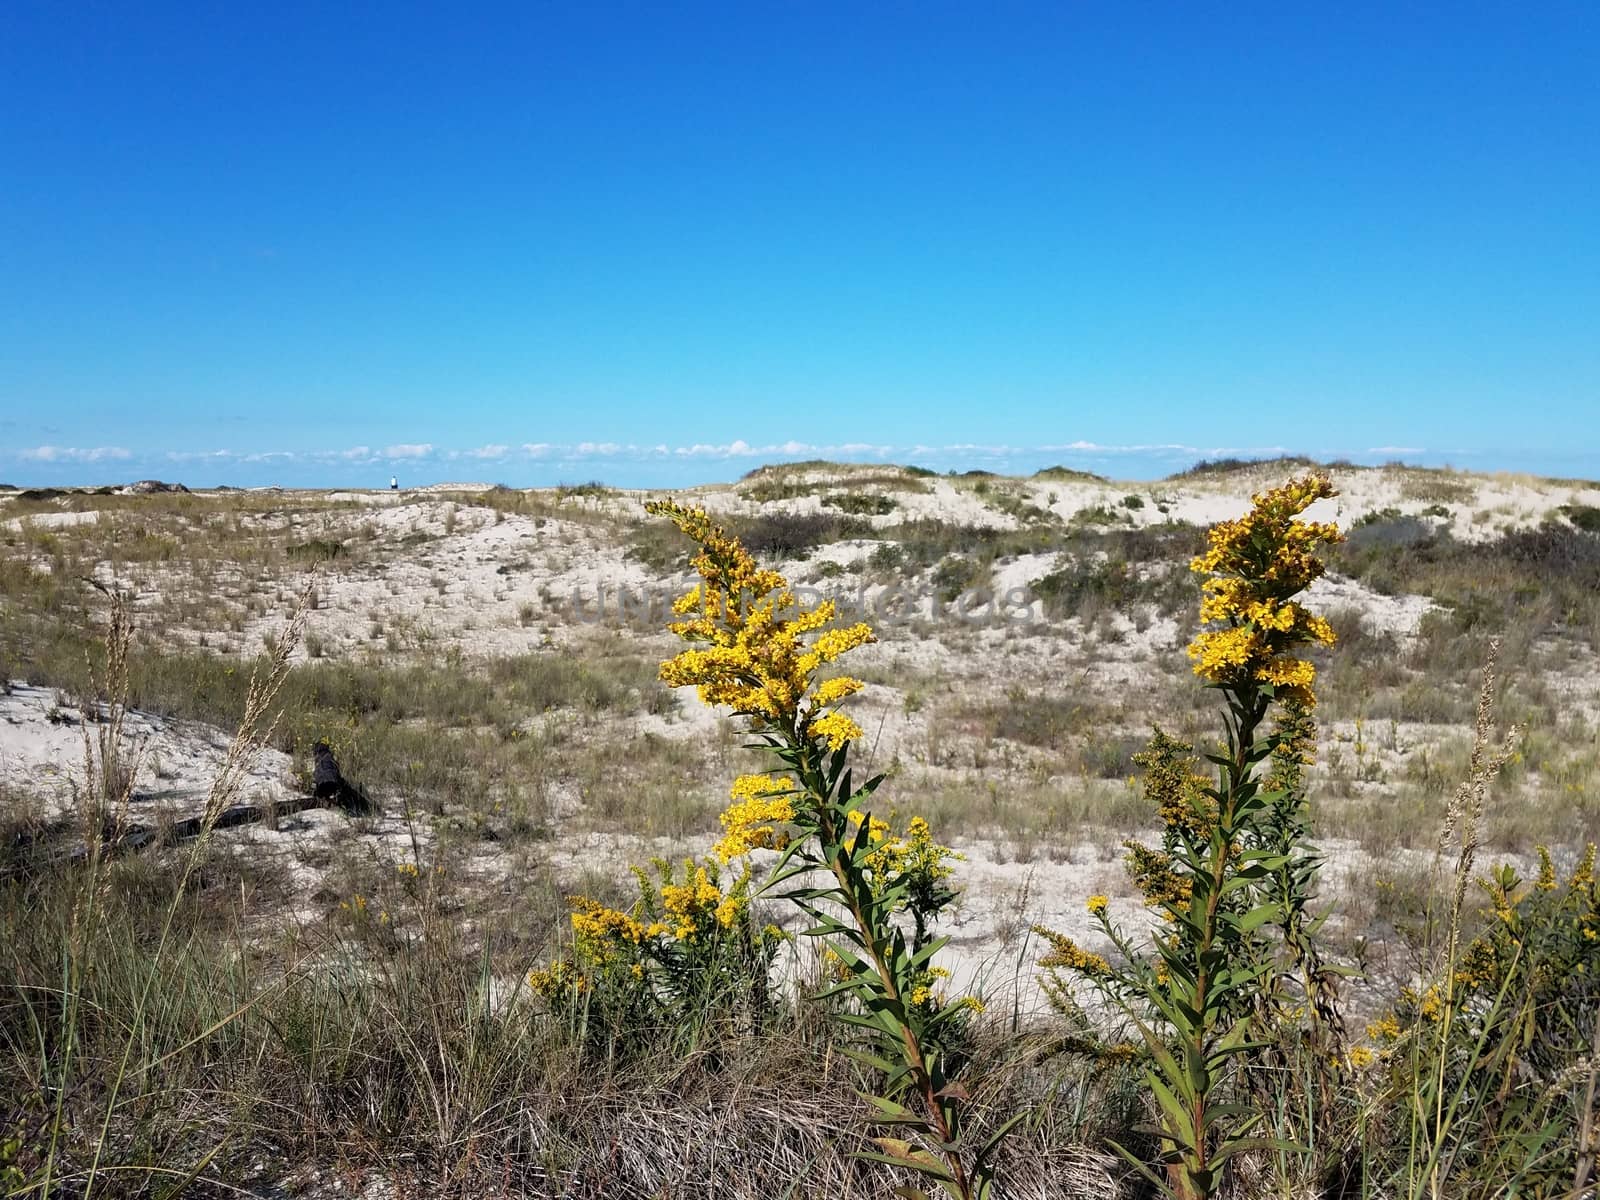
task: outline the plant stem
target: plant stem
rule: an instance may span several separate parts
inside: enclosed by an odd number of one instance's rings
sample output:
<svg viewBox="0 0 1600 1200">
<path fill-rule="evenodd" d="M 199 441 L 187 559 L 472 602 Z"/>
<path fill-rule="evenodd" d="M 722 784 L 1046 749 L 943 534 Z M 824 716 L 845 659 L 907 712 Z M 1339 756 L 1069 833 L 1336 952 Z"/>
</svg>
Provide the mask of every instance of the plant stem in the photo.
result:
<svg viewBox="0 0 1600 1200">
<path fill-rule="evenodd" d="M 883 941 L 867 914 L 867 900 L 862 897 L 863 881 L 846 860 L 842 839 L 848 834 L 837 829 L 832 822 L 828 798 L 820 784 L 821 780 L 809 753 L 805 757 L 805 781 L 819 807 L 821 833 L 827 845 L 834 848 L 829 864 L 847 908 L 862 938 L 887 998 L 903 1005 L 893 971 L 883 954 Z M 916 1081 L 915 1085 L 940 1144 L 947 1147 L 954 1143 L 954 1135 L 927 1064 L 926 1056 L 916 1032 L 906 1021 L 898 1023 L 906 1060 Z M 960 1198 L 967 1200 L 972 1196 L 971 1184 L 958 1150 L 944 1150 L 943 1154 Z M 860 836 L 865 836 L 865 823 Z"/>
<path fill-rule="evenodd" d="M 1189 1164 L 1176 1163 L 1168 1178 L 1182 1200 L 1199 1200 L 1213 1191 L 1206 1127 L 1212 1081 L 1207 1063 L 1207 1048 L 1214 1035 L 1217 1015 L 1211 1003 L 1211 973 L 1207 965 L 1216 939 L 1220 906 L 1233 844 L 1239 796 L 1250 770 L 1256 730 L 1265 714 L 1267 702 L 1252 690 L 1235 709 L 1237 724 L 1233 730 L 1232 759 L 1224 769 L 1217 816 L 1210 843 L 1210 884 L 1195 959 L 1194 1009 L 1199 1019 L 1184 1048 L 1195 1084 L 1190 1114 L 1194 1132 L 1193 1161 Z"/>
</svg>

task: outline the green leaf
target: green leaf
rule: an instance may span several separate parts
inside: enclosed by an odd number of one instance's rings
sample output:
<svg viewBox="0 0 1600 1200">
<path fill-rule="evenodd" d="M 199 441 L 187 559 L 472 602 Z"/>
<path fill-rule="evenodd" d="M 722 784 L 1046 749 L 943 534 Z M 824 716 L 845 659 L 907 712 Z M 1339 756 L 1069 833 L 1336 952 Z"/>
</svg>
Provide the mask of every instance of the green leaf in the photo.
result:
<svg viewBox="0 0 1600 1200">
<path fill-rule="evenodd" d="M 1241 916 L 1225 913 L 1223 918 L 1244 933 L 1249 933 L 1278 918 L 1282 911 L 1281 906 L 1269 903 L 1257 906 Z"/>
<path fill-rule="evenodd" d="M 841 1052 L 851 1059 L 886 1075 L 891 1076 L 900 1071 L 905 1070 L 903 1064 L 899 1064 L 857 1048 L 844 1048 Z"/>
<path fill-rule="evenodd" d="M 1162 1134 L 1163 1138 L 1173 1142 L 1180 1150 L 1193 1151 L 1196 1147 L 1196 1133 L 1192 1119 L 1188 1112 L 1162 1080 L 1152 1073 L 1147 1073 L 1147 1082 L 1167 1119 Z"/>
<path fill-rule="evenodd" d="M 916 1114 L 906 1107 L 891 1099 L 864 1092 L 857 1092 L 858 1095 L 879 1110 L 882 1115 L 898 1119 L 910 1117 L 915 1118 Z"/>
<path fill-rule="evenodd" d="M 1283 1139 L 1271 1138 L 1241 1138 L 1225 1140 L 1212 1154 L 1211 1161 L 1218 1168 L 1225 1162 L 1237 1154 L 1260 1150 L 1298 1154 L 1309 1154 L 1309 1148 L 1298 1143 Z"/>
<path fill-rule="evenodd" d="M 1107 1138 L 1107 1144 L 1129 1164 L 1132 1168 L 1156 1189 L 1159 1194 L 1170 1197 L 1174 1194 L 1166 1179 L 1155 1172 L 1144 1162 L 1141 1156 L 1135 1154 L 1117 1141 Z"/>
<path fill-rule="evenodd" d="M 936 953 L 950 942 L 950 936 L 941 936 L 930 942 L 909 960 L 907 966 L 913 970 L 918 969 Z"/>
<path fill-rule="evenodd" d="M 926 1150 L 912 1147 L 910 1143 L 900 1139 L 882 1137 L 870 1139 L 883 1149 L 881 1153 L 866 1151 L 858 1152 L 855 1156 L 865 1160 L 882 1162 L 891 1165 L 914 1170 L 926 1177 L 945 1183 L 956 1182 L 949 1168 Z"/>
<path fill-rule="evenodd" d="M 973 1161 L 981 1167 L 986 1164 L 1007 1134 L 1021 1122 L 1030 1115 L 1028 1110 L 1024 1108 L 1013 1115 L 1001 1124 L 991 1136 L 979 1148 L 974 1156 Z"/>
</svg>

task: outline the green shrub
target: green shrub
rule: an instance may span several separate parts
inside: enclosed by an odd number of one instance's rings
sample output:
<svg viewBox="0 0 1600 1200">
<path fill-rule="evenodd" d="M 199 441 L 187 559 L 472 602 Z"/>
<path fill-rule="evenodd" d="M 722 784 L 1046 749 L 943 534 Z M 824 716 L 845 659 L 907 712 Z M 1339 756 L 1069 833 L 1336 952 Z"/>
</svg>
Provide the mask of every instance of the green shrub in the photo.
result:
<svg viewBox="0 0 1600 1200">
<path fill-rule="evenodd" d="M 894 511 L 898 506 L 895 498 L 877 493 L 844 493 L 825 497 L 822 501 L 823 505 L 847 514 L 859 516 L 882 516 Z"/>
<path fill-rule="evenodd" d="M 753 553 L 765 558 L 781 560 L 806 558 L 816 547 L 847 539 L 873 535 L 872 526 L 858 517 L 820 513 L 795 513 L 773 512 L 739 519 L 731 523 L 742 543 Z"/>
<path fill-rule="evenodd" d="M 1563 506 L 1560 511 L 1575 528 L 1591 533 L 1600 534 L 1600 507 L 1574 504 Z"/>
</svg>

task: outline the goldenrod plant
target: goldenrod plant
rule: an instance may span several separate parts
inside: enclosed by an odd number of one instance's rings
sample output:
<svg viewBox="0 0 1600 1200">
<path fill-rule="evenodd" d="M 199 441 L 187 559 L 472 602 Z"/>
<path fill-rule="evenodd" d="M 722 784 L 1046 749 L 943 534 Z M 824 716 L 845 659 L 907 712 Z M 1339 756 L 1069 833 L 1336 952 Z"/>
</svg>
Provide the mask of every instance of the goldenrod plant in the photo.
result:
<svg viewBox="0 0 1600 1200">
<path fill-rule="evenodd" d="M 1480 691 L 1468 775 L 1452 797 L 1438 849 L 1456 853 L 1430 976 L 1401 992 L 1393 1008 L 1369 1024 L 1382 1079 L 1378 1112 L 1392 1111 L 1399 1130 L 1392 1162 L 1374 1161 L 1368 1169 L 1391 1194 L 1421 1200 L 1453 1195 L 1592 1196 L 1595 1157 L 1595 1090 L 1600 1067 L 1600 897 L 1595 880 L 1595 846 L 1589 843 L 1563 878 L 1547 848 L 1538 847 L 1539 873 L 1531 882 L 1505 864 L 1476 879 L 1487 905 L 1480 931 L 1469 930 L 1468 894 L 1481 841 L 1486 797 L 1497 776 L 1515 755 L 1522 731 L 1495 726 L 1498 642 L 1492 641 Z"/>
<path fill-rule="evenodd" d="M 1200 615 L 1205 627 L 1188 648 L 1196 672 L 1224 701 L 1224 742 L 1207 760 L 1217 769 L 1214 780 L 1198 773 L 1190 747 L 1159 733 L 1139 762 L 1145 769 L 1145 792 L 1163 820 L 1161 847 L 1130 844 L 1129 874 L 1163 924 L 1143 946 L 1111 922 L 1106 897 L 1091 897 L 1088 908 L 1123 960 L 1115 964 L 1058 934 L 1046 934 L 1053 947 L 1041 965 L 1086 979 L 1125 1013 L 1144 1047 L 1147 1084 L 1159 1107 L 1160 1170 L 1118 1146 L 1147 1180 L 1177 1200 L 1198 1200 L 1218 1193 L 1228 1161 L 1246 1150 L 1287 1148 L 1280 1139 L 1258 1136 L 1261 1111 L 1241 1102 L 1240 1074 L 1269 1034 L 1259 997 L 1273 990 L 1282 960 L 1268 933 L 1275 928 L 1302 941 L 1309 937 L 1302 902 L 1314 879 L 1316 858 L 1306 845 L 1291 778 L 1269 779 L 1276 755 L 1280 774 L 1309 751 L 1304 720 L 1315 702 L 1315 666 L 1298 651 L 1335 641 L 1331 626 L 1294 599 L 1326 569 L 1317 551 L 1341 538 L 1335 527 L 1299 519 L 1308 505 L 1335 494 L 1328 478 L 1314 473 L 1255 496 L 1246 516 L 1214 526 L 1191 568 L 1205 577 Z M 1265 724 L 1275 708 L 1280 716 L 1275 728 Z"/>
<path fill-rule="evenodd" d="M 768 976 L 783 935 L 773 927 L 758 927 L 751 912 L 748 869 L 729 885 L 717 859 L 687 859 L 678 867 L 663 859 L 653 860 L 650 870 L 635 868 L 639 897 L 627 911 L 611 908 L 583 895 L 570 898 L 574 942 L 570 954 L 529 975 L 529 985 L 557 1011 L 565 1012 L 590 1035 L 616 1043 L 617 1039 L 668 1036 L 686 1053 L 707 1030 L 734 1023 L 739 1033 L 761 1034 L 771 1008 Z"/>
<path fill-rule="evenodd" d="M 1595 977 L 1600 910 L 1594 879 L 1594 847 L 1591 843 L 1563 880 L 1543 847 L 1539 876 L 1530 882 L 1504 864 L 1477 881 L 1491 907 L 1486 925 L 1427 986 L 1403 989 L 1396 1006 L 1368 1027 L 1386 1068 L 1386 1094 L 1404 1116 L 1403 1152 L 1392 1170 L 1390 1193 L 1420 1199 L 1480 1191 L 1484 1194 L 1558 1196 L 1587 1194 L 1593 1163 L 1593 1094 L 1600 1034 L 1600 987 Z"/>
<path fill-rule="evenodd" d="M 877 1137 L 871 1157 L 911 1171 L 960 1200 L 988 1196 L 993 1186 L 992 1154 L 1010 1123 L 977 1144 L 965 1132 L 973 1097 L 952 1074 L 952 1045 L 976 1001 L 950 1001 L 938 991 L 945 974 L 934 959 L 947 940 L 931 928 L 954 900 L 949 849 L 936 843 L 926 822 L 913 817 L 902 834 L 870 808 L 882 775 L 858 781 L 851 767 L 851 748 L 863 731 L 838 705 L 863 687 L 860 679 L 825 673 L 840 657 L 875 639 L 866 623 L 838 627 L 832 601 L 802 607 L 781 573 L 760 567 L 744 547 L 698 509 L 657 501 L 646 508 L 668 519 L 700 548 L 692 564 L 702 581 L 676 602 L 673 630 L 692 645 L 660 668 L 665 683 L 695 687 L 705 703 L 724 706 L 743 719 L 769 769 L 736 779 L 716 855 L 730 861 L 759 848 L 778 852 L 772 873 L 763 889 L 791 900 L 811 922 L 803 933 L 823 940 L 839 977 L 821 998 L 847 1001 L 833 1009 L 863 1039 L 853 1053 L 882 1080 L 869 1099 L 880 1122 L 898 1135 Z"/>
</svg>

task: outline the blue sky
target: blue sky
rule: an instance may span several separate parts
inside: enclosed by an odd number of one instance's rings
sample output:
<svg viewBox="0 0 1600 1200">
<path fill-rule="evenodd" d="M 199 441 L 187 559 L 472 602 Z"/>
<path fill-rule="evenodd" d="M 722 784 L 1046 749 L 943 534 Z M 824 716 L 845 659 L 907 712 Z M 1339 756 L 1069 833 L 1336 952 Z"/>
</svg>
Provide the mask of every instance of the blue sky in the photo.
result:
<svg viewBox="0 0 1600 1200">
<path fill-rule="evenodd" d="M 1159 475 L 1209 453 L 1299 452 L 1600 476 L 1600 6 L 1593 5 L 1003 4 L 38 5 L 12 0 L 0 15 L 0 480 L 25 484 L 157 476 L 199 483 L 359 484 L 472 478 L 524 484 L 592 478 L 646 485 L 732 477 L 766 459 L 815 455 L 1023 469 L 1060 461 L 1128 477 Z"/>
</svg>

